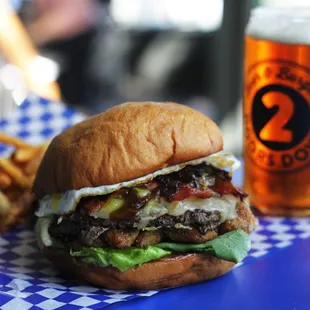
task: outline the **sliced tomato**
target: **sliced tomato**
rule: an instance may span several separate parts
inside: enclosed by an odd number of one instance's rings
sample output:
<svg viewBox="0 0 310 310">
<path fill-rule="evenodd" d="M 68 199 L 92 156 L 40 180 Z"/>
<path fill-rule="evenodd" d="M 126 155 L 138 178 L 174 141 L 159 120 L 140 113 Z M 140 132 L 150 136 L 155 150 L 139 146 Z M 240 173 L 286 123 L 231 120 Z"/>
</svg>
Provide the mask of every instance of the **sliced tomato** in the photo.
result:
<svg viewBox="0 0 310 310">
<path fill-rule="evenodd" d="M 209 188 L 203 189 L 194 188 L 188 185 L 187 185 L 180 187 L 176 193 L 171 196 L 171 201 L 181 201 L 191 197 L 200 198 L 209 198 L 213 196 L 214 192 L 210 189 Z"/>
</svg>

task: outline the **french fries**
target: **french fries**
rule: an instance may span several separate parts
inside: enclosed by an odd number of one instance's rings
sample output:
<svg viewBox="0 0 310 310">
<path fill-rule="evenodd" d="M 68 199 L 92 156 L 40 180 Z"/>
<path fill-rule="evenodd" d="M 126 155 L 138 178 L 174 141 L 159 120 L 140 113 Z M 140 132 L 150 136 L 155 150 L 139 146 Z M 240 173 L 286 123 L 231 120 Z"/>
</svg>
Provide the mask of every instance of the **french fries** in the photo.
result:
<svg viewBox="0 0 310 310">
<path fill-rule="evenodd" d="M 23 141 L 17 138 L 9 136 L 3 133 L 0 133 L 0 142 L 15 147 L 15 150 L 9 158 L 0 158 L 0 233 L 6 232 L 8 228 L 19 223 L 24 222 L 27 217 L 31 214 L 32 208 L 33 196 L 31 192 L 31 188 L 38 168 L 49 143 L 45 143 L 41 145 L 37 146 L 30 145 Z"/>
<path fill-rule="evenodd" d="M 5 189 L 9 187 L 12 183 L 12 179 L 6 174 L 3 172 L 1 172 L 0 175 L 0 189 Z"/>
<path fill-rule="evenodd" d="M 34 147 L 30 145 L 20 139 L 16 138 L 17 137 L 12 137 L 7 135 L 2 132 L 0 132 L 0 141 L 1 143 L 6 144 L 13 146 L 17 148 L 32 148 Z"/>
<path fill-rule="evenodd" d="M 0 219 L 4 217 L 9 213 L 10 203 L 7 197 L 0 191 Z"/>
<path fill-rule="evenodd" d="M 11 177 L 18 186 L 25 189 L 31 187 L 31 185 L 28 180 L 28 178 L 24 175 L 23 171 L 16 166 L 10 161 L 7 159 L 2 158 L 1 160 L 0 158 L 0 170 L 2 170 L 2 172 L 7 173 L 8 176 Z"/>
<path fill-rule="evenodd" d="M 17 149 L 13 156 L 14 161 L 18 163 L 25 163 L 31 161 L 31 159 L 33 159 L 40 150 L 39 148 L 24 148 Z"/>
</svg>

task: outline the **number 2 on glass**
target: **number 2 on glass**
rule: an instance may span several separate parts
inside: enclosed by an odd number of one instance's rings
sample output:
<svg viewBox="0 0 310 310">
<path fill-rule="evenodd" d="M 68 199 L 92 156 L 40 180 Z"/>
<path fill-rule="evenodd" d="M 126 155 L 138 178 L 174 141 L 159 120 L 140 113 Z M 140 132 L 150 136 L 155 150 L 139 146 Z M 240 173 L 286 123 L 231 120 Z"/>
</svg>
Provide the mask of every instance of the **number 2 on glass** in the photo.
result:
<svg viewBox="0 0 310 310">
<path fill-rule="evenodd" d="M 293 136 L 291 130 L 283 128 L 289 121 L 293 115 L 294 111 L 294 104 L 289 96 L 280 92 L 274 91 L 265 94 L 262 98 L 262 101 L 265 107 L 269 109 L 275 106 L 278 106 L 278 110 L 274 116 L 266 123 L 259 133 L 260 139 L 267 141 L 271 141 L 283 143 L 288 143 L 292 142 Z"/>
</svg>

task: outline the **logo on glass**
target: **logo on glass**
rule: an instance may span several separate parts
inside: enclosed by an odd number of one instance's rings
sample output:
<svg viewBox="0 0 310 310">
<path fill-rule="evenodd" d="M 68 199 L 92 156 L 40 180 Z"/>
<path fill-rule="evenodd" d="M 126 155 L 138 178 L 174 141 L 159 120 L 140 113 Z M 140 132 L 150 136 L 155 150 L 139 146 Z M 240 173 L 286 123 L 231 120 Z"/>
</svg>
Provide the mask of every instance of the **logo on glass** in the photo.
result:
<svg viewBox="0 0 310 310">
<path fill-rule="evenodd" d="M 279 171 L 292 171 L 303 167 L 309 164 L 310 154 L 310 138 L 309 134 L 310 120 L 310 110 L 309 106 L 310 98 L 310 70 L 291 62 L 279 61 L 265 61 L 257 64 L 251 67 L 248 73 L 248 82 L 245 88 L 245 99 L 252 104 L 245 110 L 246 140 L 246 152 L 256 164 L 268 170 Z"/>
</svg>

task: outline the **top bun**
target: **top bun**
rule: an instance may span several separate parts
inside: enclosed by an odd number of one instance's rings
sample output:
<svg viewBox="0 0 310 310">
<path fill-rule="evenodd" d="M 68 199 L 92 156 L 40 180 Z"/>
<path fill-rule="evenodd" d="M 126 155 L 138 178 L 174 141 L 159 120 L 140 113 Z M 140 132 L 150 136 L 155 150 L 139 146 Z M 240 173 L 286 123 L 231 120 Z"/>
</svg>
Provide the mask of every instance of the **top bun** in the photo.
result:
<svg viewBox="0 0 310 310">
<path fill-rule="evenodd" d="M 168 166 L 207 156 L 223 149 L 223 141 L 221 133 L 216 124 L 208 117 L 188 107 L 174 103 L 134 102 L 129 102 L 114 107 L 103 113 L 90 118 L 68 129 L 53 139 L 47 150 L 39 168 L 33 189 L 36 196 L 39 199 L 48 194 L 59 193 L 69 190 L 113 184 L 137 178 Z"/>
</svg>

